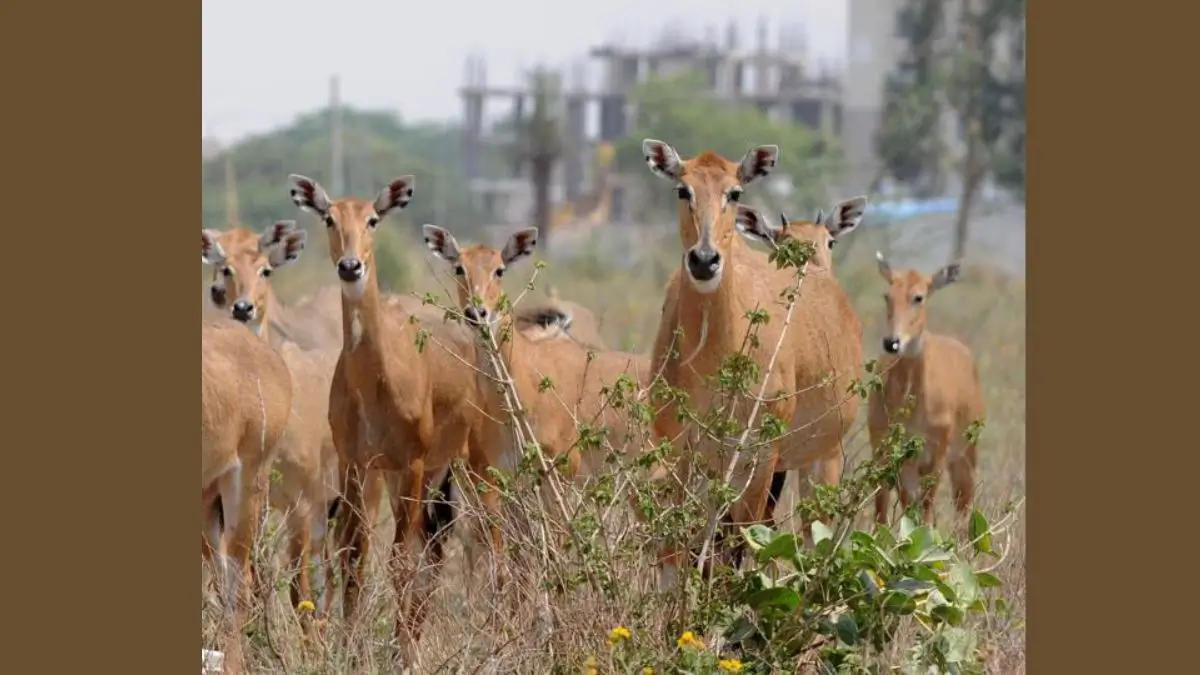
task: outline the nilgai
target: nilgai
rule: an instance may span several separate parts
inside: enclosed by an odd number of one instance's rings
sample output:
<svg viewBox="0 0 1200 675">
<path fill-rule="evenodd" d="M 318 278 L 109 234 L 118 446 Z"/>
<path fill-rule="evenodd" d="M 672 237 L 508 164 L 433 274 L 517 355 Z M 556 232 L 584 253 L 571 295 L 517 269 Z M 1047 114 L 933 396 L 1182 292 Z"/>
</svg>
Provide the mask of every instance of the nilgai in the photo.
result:
<svg viewBox="0 0 1200 675">
<path fill-rule="evenodd" d="M 615 387 L 620 376 L 627 376 L 633 394 L 644 383 L 649 370 L 649 359 L 642 355 L 592 348 L 558 334 L 506 329 L 518 317 L 510 308 L 501 306 L 501 278 L 514 263 L 533 254 L 537 239 L 537 228 L 526 228 L 513 233 L 501 251 L 481 244 L 461 248 L 451 233 L 440 227 L 424 225 L 424 239 L 430 250 L 449 264 L 456 274 L 459 306 L 468 324 L 491 326 L 495 335 L 510 335 L 498 348 L 515 386 L 516 394 L 543 450 L 551 460 L 566 455 L 568 476 L 587 477 L 603 466 L 608 447 L 584 454 L 578 445 L 580 423 L 592 428 L 608 427 L 610 444 L 621 449 L 632 440 L 627 411 L 610 406 L 602 389 Z M 511 470 L 521 453 L 501 427 L 496 425 L 483 434 L 489 443 L 488 455 L 494 462 L 503 460 Z M 491 419 L 507 419 L 507 412 L 491 378 L 479 374 L 480 394 Z M 553 306 L 542 305 L 542 328 L 569 323 L 566 312 L 550 311 Z M 478 368 L 482 373 L 492 373 L 483 347 L 477 347 Z"/>
<path fill-rule="evenodd" d="M 887 319 L 880 366 L 884 380 L 882 391 L 872 392 L 868 404 L 868 425 L 872 445 L 879 453 L 891 423 L 903 423 L 908 431 L 923 439 L 923 454 L 902 466 L 899 489 L 901 501 L 905 508 L 919 496 L 921 478 L 928 477 L 930 485 L 921 498 L 925 522 L 931 522 L 934 498 L 944 469 L 949 468 L 957 514 L 961 519 L 973 502 L 977 431 L 973 423 L 982 422 L 985 412 L 977 368 L 968 347 L 955 338 L 926 329 L 928 302 L 933 294 L 959 278 L 961 267 L 957 262 L 942 267 L 930 277 L 914 269 L 893 269 L 881 253 L 877 253 L 879 273 L 889 285 L 884 295 Z M 883 489 L 876 496 L 876 519 L 886 522 L 891 492 Z"/>
<path fill-rule="evenodd" d="M 752 147 L 738 163 L 709 151 L 685 161 L 667 143 L 647 138 L 642 151 L 652 173 L 670 182 L 678 198 L 677 214 L 682 251 L 680 267 L 669 280 L 654 351 L 653 372 L 662 372 L 668 384 L 686 391 L 691 409 L 704 416 L 714 401 L 712 381 L 728 356 L 740 350 L 750 327 L 749 311 L 765 310 L 770 320 L 758 327 L 758 342 L 748 346 L 750 357 L 766 379 L 762 409 L 790 428 L 763 452 L 742 452 L 733 468 L 732 485 L 745 487 L 729 516 L 734 523 L 752 523 L 768 518 L 768 497 L 772 483 L 781 488 L 784 476 L 775 473 L 795 469 L 807 473 L 817 461 L 831 467 L 827 480 L 834 480 L 844 435 L 857 414 L 857 401 L 846 393 L 861 364 L 861 323 L 836 278 L 815 268 L 803 278 L 789 326 L 780 293 L 793 282 L 794 270 L 777 268 L 764 252 L 750 247 L 742 237 L 775 246 L 781 236 L 781 228 L 771 225 L 758 211 L 739 205 L 745 187 L 772 171 L 779 149 L 771 145 Z M 695 430 L 685 439 L 685 425 L 670 407 L 656 415 L 656 434 L 693 453 L 700 453 L 709 472 L 724 471 L 727 463 L 715 442 Z M 840 232 L 854 227 L 861 219 L 866 199 L 857 197 L 837 204 L 829 216 L 830 229 Z M 666 550 L 661 561 L 660 583 L 667 588 L 676 584 L 682 551 Z M 735 410 L 735 421 L 744 426 L 754 402 L 745 397 Z M 766 366 L 786 327 L 783 343 L 769 373 Z M 756 397 L 761 383 L 754 382 L 750 394 Z"/>
<path fill-rule="evenodd" d="M 328 394 L 339 350 L 336 346 L 304 348 L 286 337 L 277 335 L 274 317 L 278 302 L 269 282 L 274 272 L 299 258 L 306 241 L 305 230 L 296 229 L 295 221 L 279 221 L 259 235 L 244 227 L 224 231 L 204 230 L 204 259 L 216 269 L 221 291 L 212 293 L 212 304 L 224 309 L 271 345 L 285 359 L 293 384 L 291 412 L 280 447 L 270 492 L 270 504 L 287 518 L 289 570 L 294 572 L 290 588 L 293 609 L 306 600 L 319 605 L 319 598 L 313 597 L 309 570 L 322 574 L 327 556 L 326 531 L 329 511 L 338 504 L 338 461 L 328 420 Z M 301 614 L 306 631 L 311 625 L 308 614 Z"/>
<path fill-rule="evenodd" d="M 443 530 L 454 514 L 448 505 L 450 462 L 469 455 L 467 440 L 479 423 L 470 366 L 474 361 L 472 337 L 465 328 L 453 323 L 420 324 L 402 302 L 391 300 L 380 291 L 374 255 L 374 236 L 384 217 L 406 206 L 413 196 L 414 176 L 408 175 L 391 181 L 373 200 L 350 197 L 331 201 L 323 188 L 312 179 L 292 174 L 290 195 L 295 205 L 321 218 L 327 229 L 331 261 L 341 286 L 343 343 L 330 389 L 329 416 L 335 446 L 344 466 L 343 490 L 347 508 L 339 516 L 339 527 L 344 527 L 347 572 L 342 605 L 347 618 L 356 617 L 370 538 L 365 522 L 374 510 L 363 488 L 369 469 L 394 471 L 392 502 L 396 523 L 394 579 L 400 601 L 394 633 L 401 640 L 402 658 L 406 658 L 418 639 L 442 554 Z"/>
</svg>

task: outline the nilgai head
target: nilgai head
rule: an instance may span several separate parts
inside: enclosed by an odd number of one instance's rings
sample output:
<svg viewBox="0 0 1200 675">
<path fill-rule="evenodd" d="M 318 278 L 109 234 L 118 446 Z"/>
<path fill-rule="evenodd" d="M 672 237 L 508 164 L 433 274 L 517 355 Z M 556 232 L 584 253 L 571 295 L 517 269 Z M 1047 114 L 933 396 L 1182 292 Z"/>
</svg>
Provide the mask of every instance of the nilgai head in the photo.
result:
<svg viewBox="0 0 1200 675">
<path fill-rule="evenodd" d="M 382 219 L 389 213 L 406 207 L 414 195 L 414 175 L 405 175 L 391 181 L 381 190 L 373 201 L 352 197 L 331 201 L 324 189 L 315 180 L 293 173 L 290 177 L 290 198 L 301 209 L 316 215 L 324 222 L 329 236 L 330 256 L 342 285 L 343 294 L 352 299 L 361 298 L 373 261 L 373 237 Z"/>
<path fill-rule="evenodd" d="M 677 196 L 681 242 L 684 250 L 683 265 L 693 287 L 700 293 L 713 293 L 719 287 L 735 230 L 737 207 L 746 186 L 769 173 L 778 161 L 779 148 L 774 145 L 764 145 L 751 148 L 739 162 L 731 162 L 710 151 L 684 161 L 671 146 L 659 140 L 644 139 L 643 154 L 652 174 L 671 182 Z"/>
<path fill-rule="evenodd" d="M 893 269 L 881 252 L 876 252 L 879 274 L 890 284 L 884 295 L 886 305 L 887 323 L 883 340 L 883 351 L 892 354 L 917 355 L 922 347 L 921 339 L 926 323 L 928 298 L 936 291 L 957 280 L 961 272 L 961 264 L 957 262 L 950 263 L 929 276 L 912 269 Z"/>
<path fill-rule="evenodd" d="M 229 309 L 233 318 L 246 324 L 259 334 L 269 308 L 269 278 L 274 270 L 298 259 L 306 243 L 306 231 L 297 228 L 295 221 L 285 220 L 274 223 L 259 234 L 241 226 L 225 231 L 202 229 L 202 261 L 215 268 L 210 293 L 214 305 L 221 309 Z"/>
<path fill-rule="evenodd" d="M 498 319 L 500 299 L 502 295 L 501 279 L 508 266 L 521 259 L 532 255 L 538 238 L 538 230 L 534 226 L 514 232 L 501 250 L 478 244 L 462 249 L 451 233 L 443 228 L 426 223 L 423 227 L 424 242 L 431 251 L 452 266 L 456 275 L 458 300 L 466 320 L 473 325 L 494 323 Z"/>
<path fill-rule="evenodd" d="M 812 263 L 832 271 L 832 251 L 839 238 L 854 230 L 861 222 L 867 202 L 866 196 L 858 196 L 839 202 L 827 214 L 819 210 L 813 220 L 789 220 L 785 214 L 781 214 L 779 226 L 772 225 L 760 211 L 752 207 L 739 204 L 736 219 L 737 230 L 748 239 L 762 241 L 774 246 L 787 238 L 813 242 L 815 251 Z"/>
</svg>

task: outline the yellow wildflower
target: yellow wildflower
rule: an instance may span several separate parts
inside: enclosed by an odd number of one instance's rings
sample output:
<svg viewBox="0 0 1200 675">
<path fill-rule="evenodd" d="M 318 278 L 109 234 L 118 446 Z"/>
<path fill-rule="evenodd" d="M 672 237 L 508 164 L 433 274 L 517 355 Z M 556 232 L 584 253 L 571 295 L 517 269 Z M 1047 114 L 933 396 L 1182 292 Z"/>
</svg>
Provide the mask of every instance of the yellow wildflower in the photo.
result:
<svg viewBox="0 0 1200 675">
<path fill-rule="evenodd" d="M 740 673 L 743 669 L 743 665 L 741 661 L 735 658 L 721 659 L 718 663 L 719 668 L 723 671 L 733 673 Z"/>
<path fill-rule="evenodd" d="M 585 664 L 586 669 L 585 671 L 587 675 L 598 675 L 598 670 L 596 667 L 596 659 L 594 656 L 590 656 L 586 659 Z"/>
<path fill-rule="evenodd" d="M 304 600 L 299 602 L 297 606 L 297 610 L 303 612 L 305 611 L 310 612 L 315 611 L 315 606 L 313 602 L 309 600 Z"/>
<path fill-rule="evenodd" d="M 652 667 L 647 666 L 642 669 L 642 674 L 645 675 L 654 675 L 655 671 Z"/>
<path fill-rule="evenodd" d="M 609 639 L 610 645 L 615 645 L 622 641 L 631 637 L 631 631 L 627 628 L 623 626 L 617 626 L 612 629 L 609 634 Z"/>
<path fill-rule="evenodd" d="M 704 649 L 704 644 L 702 640 L 696 637 L 692 631 L 685 631 L 677 640 L 677 647 L 681 648 L 690 647 L 694 647 L 698 649 Z"/>
</svg>

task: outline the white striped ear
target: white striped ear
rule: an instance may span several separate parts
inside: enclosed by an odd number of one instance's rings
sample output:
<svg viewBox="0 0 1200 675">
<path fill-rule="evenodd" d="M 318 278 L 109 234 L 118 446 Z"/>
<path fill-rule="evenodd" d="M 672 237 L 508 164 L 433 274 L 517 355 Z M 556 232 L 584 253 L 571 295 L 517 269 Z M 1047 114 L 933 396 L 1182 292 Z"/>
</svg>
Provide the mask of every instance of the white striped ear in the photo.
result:
<svg viewBox="0 0 1200 675">
<path fill-rule="evenodd" d="M 519 258 L 532 255 L 538 236 L 538 230 L 535 226 L 516 231 L 506 243 L 501 253 L 502 260 L 506 266 Z"/>
<path fill-rule="evenodd" d="M 866 196 L 858 196 L 836 203 L 830 214 L 822 220 L 819 212 L 817 223 L 825 226 L 833 237 L 837 237 L 847 233 L 854 229 L 860 224 L 865 211 L 867 200 Z"/>
<path fill-rule="evenodd" d="M 302 229 L 287 231 L 278 242 L 270 246 L 268 250 L 268 262 L 274 268 L 281 267 L 298 259 L 305 246 L 307 233 Z"/>
<path fill-rule="evenodd" d="M 434 254 L 452 264 L 457 264 L 460 256 L 460 249 L 454 237 L 449 231 L 431 224 L 426 224 L 422 227 L 425 244 Z"/>
<path fill-rule="evenodd" d="M 292 220 L 280 220 L 267 228 L 260 234 L 259 241 L 259 247 L 261 251 L 266 251 L 271 247 L 283 241 L 284 236 L 296 229 L 296 221 Z"/>
<path fill-rule="evenodd" d="M 209 229 L 202 229 L 202 263 L 212 265 L 220 265 L 225 261 L 226 255 L 218 241 L 220 234 L 218 231 Z"/>
<path fill-rule="evenodd" d="M 935 291 L 959 279 L 961 272 L 961 264 L 958 262 L 953 262 L 936 271 L 932 277 L 930 288 L 930 292 Z"/>
<path fill-rule="evenodd" d="M 414 175 L 405 175 L 391 181 L 386 187 L 381 190 L 374 203 L 374 209 L 380 218 L 393 209 L 402 209 L 407 206 L 413 196 L 415 179 Z"/>
<path fill-rule="evenodd" d="M 644 139 L 642 146 L 644 158 L 653 174 L 673 182 L 678 181 L 682 166 L 682 163 L 678 154 L 668 143 L 654 139 Z"/>
<path fill-rule="evenodd" d="M 779 152 L 778 145 L 762 145 L 750 149 L 741 160 L 738 171 L 739 182 L 744 186 L 761 177 L 767 176 L 777 163 Z"/>
<path fill-rule="evenodd" d="M 288 179 L 292 184 L 289 193 L 292 200 L 299 208 L 317 215 L 323 219 L 327 217 L 330 206 L 330 201 L 325 191 L 316 181 L 298 174 L 291 174 Z"/>
<path fill-rule="evenodd" d="M 750 240 L 756 240 L 773 244 L 777 243 L 780 234 L 783 230 L 783 226 L 774 226 L 770 224 L 764 214 L 755 208 L 741 204 L 739 204 L 735 221 L 735 227 L 740 234 Z"/>
</svg>

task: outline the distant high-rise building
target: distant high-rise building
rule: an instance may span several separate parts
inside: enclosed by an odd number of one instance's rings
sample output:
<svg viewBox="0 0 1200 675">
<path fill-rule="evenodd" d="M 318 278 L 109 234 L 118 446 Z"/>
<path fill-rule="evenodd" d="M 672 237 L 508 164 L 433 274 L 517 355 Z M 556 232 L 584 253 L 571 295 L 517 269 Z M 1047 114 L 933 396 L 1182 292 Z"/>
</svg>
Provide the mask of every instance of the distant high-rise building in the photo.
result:
<svg viewBox="0 0 1200 675">
<path fill-rule="evenodd" d="M 881 164 L 875 150 L 874 137 L 879 126 L 884 103 L 883 96 L 886 77 L 898 62 L 903 50 L 903 41 L 897 36 L 896 19 L 902 0 L 847 0 L 847 47 L 845 74 L 842 84 L 843 104 L 841 134 L 847 168 L 845 182 L 848 190 L 866 190 Z"/>
</svg>

